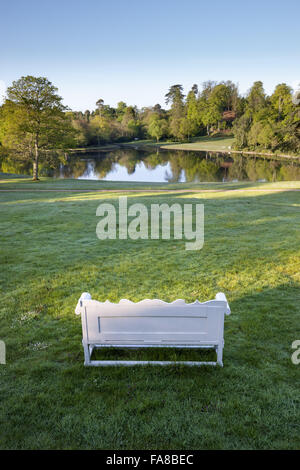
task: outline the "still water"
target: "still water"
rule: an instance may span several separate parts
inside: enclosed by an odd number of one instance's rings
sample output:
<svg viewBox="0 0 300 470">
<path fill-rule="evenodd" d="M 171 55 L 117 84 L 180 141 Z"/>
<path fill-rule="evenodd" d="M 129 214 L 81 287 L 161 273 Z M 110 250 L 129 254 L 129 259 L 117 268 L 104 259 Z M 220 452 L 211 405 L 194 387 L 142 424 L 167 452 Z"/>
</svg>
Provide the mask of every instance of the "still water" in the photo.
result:
<svg viewBox="0 0 300 470">
<path fill-rule="evenodd" d="M 257 156 L 244 156 L 240 154 L 229 154 L 185 151 L 163 150 L 144 150 L 129 148 L 122 148 L 107 152 L 101 152 L 97 151 L 81 153 L 73 153 L 64 157 L 60 163 L 40 163 L 40 174 L 44 176 L 51 176 L 57 178 L 66 178 L 95 180 L 145 182 L 210 182 L 243 181 L 265 181 L 300 180 L 300 163 L 294 160 L 274 160 Z M 31 174 L 31 166 L 22 164 L 12 166 L 12 162 L 3 161 L 1 171 L 15 173 Z"/>
</svg>

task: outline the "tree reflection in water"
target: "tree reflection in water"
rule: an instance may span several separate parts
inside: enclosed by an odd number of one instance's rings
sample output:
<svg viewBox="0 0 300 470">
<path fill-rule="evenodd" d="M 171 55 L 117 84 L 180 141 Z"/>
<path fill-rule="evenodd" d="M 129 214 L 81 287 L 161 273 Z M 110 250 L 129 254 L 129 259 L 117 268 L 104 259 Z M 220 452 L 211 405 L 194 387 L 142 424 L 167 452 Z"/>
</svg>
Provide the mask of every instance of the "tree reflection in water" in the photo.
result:
<svg viewBox="0 0 300 470">
<path fill-rule="evenodd" d="M 300 180 L 300 164 L 293 160 L 275 160 L 264 158 L 260 156 L 244 156 L 240 154 L 229 154 L 185 151 L 171 151 L 165 150 L 149 151 L 124 148 L 108 152 L 90 152 L 66 155 L 55 161 L 40 162 L 40 175 L 58 178 L 104 179 L 117 181 L 120 173 L 120 180 L 136 180 L 137 176 L 142 175 L 142 181 L 173 182 L 206 182 L 239 181 L 254 181 L 263 180 L 267 181 Z M 4 173 L 31 174 L 31 163 L 14 160 L 8 157 L 0 159 L 0 171 Z"/>
</svg>

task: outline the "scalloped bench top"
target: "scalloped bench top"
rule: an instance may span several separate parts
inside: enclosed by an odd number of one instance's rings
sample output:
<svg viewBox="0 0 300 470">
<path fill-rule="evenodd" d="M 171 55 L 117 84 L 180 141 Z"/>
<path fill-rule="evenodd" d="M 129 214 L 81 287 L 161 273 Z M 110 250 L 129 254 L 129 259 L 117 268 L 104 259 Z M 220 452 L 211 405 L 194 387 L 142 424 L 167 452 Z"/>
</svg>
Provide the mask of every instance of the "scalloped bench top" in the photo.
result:
<svg viewBox="0 0 300 470">
<path fill-rule="evenodd" d="M 116 307 L 120 305 L 141 306 L 153 307 L 176 306 L 180 306 L 184 308 L 186 306 L 199 306 L 203 305 L 209 306 L 216 302 L 225 302 L 226 304 L 225 314 L 228 315 L 231 313 L 226 297 L 224 293 L 217 293 L 214 300 L 203 302 L 196 300 L 192 303 L 188 303 L 183 299 L 177 299 L 172 302 L 168 302 L 158 299 L 144 299 L 140 301 L 135 302 L 127 299 L 120 299 L 119 303 L 114 303 L 107 300 L 103 302 L 93 300 L 93 302 L 103 305 L 108 306 L 108 305 Z M 76 307 L 75 312 L 77 315 L 81 315 L 81 308 L 83 304 L 83 301 L 88 301 L 92 299 L 91 294 L 85 292 L 81 296 Z"/>
</svg>

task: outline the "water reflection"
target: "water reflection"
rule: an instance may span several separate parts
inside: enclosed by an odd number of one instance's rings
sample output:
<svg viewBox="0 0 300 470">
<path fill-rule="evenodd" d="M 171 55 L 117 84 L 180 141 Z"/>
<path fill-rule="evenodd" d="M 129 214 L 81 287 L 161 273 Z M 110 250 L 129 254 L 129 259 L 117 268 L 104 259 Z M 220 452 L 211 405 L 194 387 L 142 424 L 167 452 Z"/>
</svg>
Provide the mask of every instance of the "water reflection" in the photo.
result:
<svg viewBox="0 0 300 470">
<path fill-rule="evenodd" d="M 72 178 L 93 180 L 147 182 L 186 182 L 265 181 L 300 180 L 300 163 L 293 160 L 273 160 L 261 157 L 243 156 L 239 154 L 228 154 L 184 151 L 172 151 L 164 150 L 151 152 L 143 150 L 125 148 L 107 152 L 88 152 L 84 154 L 73 154 L 66 156 L 60 163 L 50 164 L 40 163 L 40 175 L 51 176 L 58 178 Z M 1 172 L 25 174 L 31 174 L 31 164 L 17 163 L 8 158 L 0 160 Z"/>
</svg>

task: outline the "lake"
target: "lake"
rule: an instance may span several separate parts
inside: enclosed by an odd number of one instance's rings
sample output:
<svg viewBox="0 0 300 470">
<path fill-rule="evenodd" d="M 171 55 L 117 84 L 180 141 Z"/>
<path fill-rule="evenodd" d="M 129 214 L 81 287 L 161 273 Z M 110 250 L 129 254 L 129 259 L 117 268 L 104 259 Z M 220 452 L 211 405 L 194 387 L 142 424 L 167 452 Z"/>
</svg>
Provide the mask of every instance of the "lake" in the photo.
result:
<svg viewBox="0 0 300 470">
<path fill-rule="evenodd" d="M 240 154 L 226 154 L 209 152 L 181 151 L 160 149 L 156 150 L 146 150 L 124 147 L 111 151 L 90 151 L 74 153 L 65 156 L 61 162 L 40 162 L 40 175 L 58 178 L 66 178 L 94 180 L 143 182 L 223 182 L 246 181 L 265 181 L 300 180 L 300 163 L 292 159 L 272 159 L 260 156 L 244 156 Z M 2 160 L 1 172 L 6 172 L 24 174 L 31 174 L 31 164 L 17 164 L 8 160 Z"/>
</svg>

